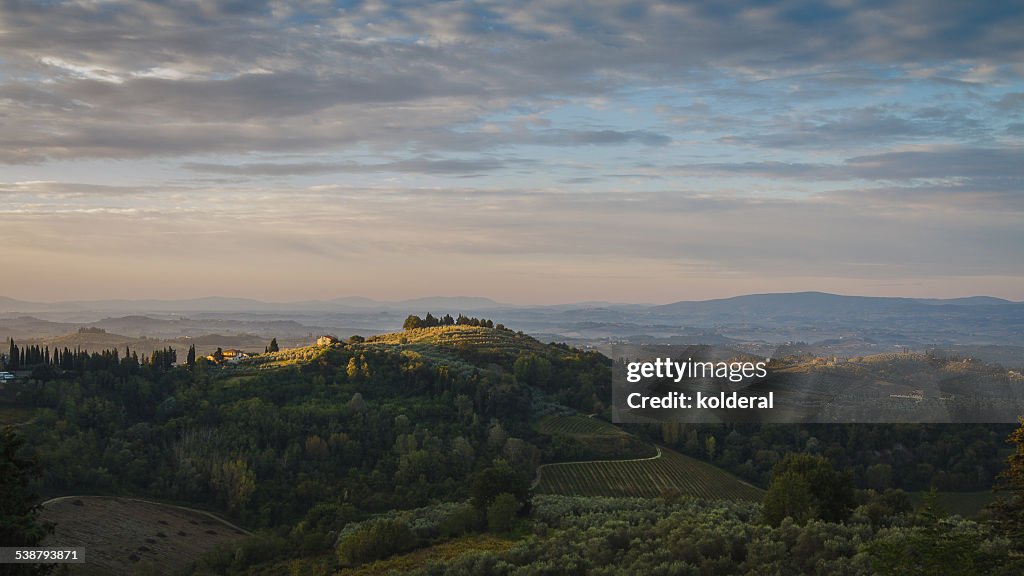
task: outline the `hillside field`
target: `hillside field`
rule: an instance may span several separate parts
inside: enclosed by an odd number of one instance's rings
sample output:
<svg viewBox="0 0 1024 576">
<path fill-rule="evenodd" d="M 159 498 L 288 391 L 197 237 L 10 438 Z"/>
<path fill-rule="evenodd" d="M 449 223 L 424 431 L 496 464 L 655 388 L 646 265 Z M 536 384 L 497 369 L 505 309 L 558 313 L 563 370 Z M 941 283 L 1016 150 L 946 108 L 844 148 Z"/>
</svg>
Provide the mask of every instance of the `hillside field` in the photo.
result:
<svg viewBox="0 0 1024 576">
<path fill-rule="evenodd" d="M 143 573 L 162 574 L 177 574 L 217 545 L 228 545 L 245 535 L 241 530 L 213 516 L 199 511 L 133 499 L 93 496 L 79 496 L 55 499 L 45 503 L 40 516 L 42 520 L 56 523 L 56 531 L 43 542 L 46 547 L 80 547 L 85 549 L 86 563 L 69 565 L 71 574 L 118 576 Z"/>
<path fill-rule="evenodd" d="M 543 494 L 590 496 L 623 496 L 656 497 L 676 492 L 681 495 L 707 499 L 719 499 L 760 501 L 763 491 L 714 466 L 667 449 L 662 448 L 659 456 L 651 459 L 566 463 L 544 466 L 536 492 Z"/>
</svg>

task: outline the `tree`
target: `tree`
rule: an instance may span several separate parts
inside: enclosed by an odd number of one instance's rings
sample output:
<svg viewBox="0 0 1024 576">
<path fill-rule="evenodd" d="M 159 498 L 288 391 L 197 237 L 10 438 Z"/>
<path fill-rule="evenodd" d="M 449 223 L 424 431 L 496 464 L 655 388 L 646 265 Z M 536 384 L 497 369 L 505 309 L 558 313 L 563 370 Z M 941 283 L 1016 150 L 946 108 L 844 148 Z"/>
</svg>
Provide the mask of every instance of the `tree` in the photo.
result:
<svg viewBox="0 0 1024 576">
<path fill-rule="evenodd" d="M 532 352 L 522 352 L 517 358 L 513 366 L 513 372 L 517 381 L 529 385 L 543 388 L 550 382 L 552 374 L 552 366 L 549 360 Z"/>
<path fill-rule="evenodd" d="M 854 490 L 852 480 L 848 472 L 841 473 L 834 470 L 826 458 L 814 455 L 789 453 L 773 469 L 773 477 L 765 496 L 762 514 L 767 522 L 778 526 L 785 517 L 791 517 L 800 524 L 814 518 L 830 522 L 840 522 L 848 517 L 854 506 Z"/>
<path fill-rule="evenodd" d="M 818 514 L 817 503 L 811 492 L 810 484 L 804 476 L 793 471 L 787 471 L 773 478 L 769 489 L 764 496 L 763 505 L 763 513 L 766 520 L 773 525 L 778 525 L 786 517 L 792 518 L 797 524 L 803 525 Z"/>
<path fill-rule="evenodd" d="M 713 435 L 709 435 L 705 441 L 705 450 L 707 454 L 709 460 L 713 460 L 717 452 L 717 438 Z"/>
<path fill-rule="evenodd" d="M 220 363 L 224 362 L 224 356 L 222 348 L 218 347 L 215 351 L 212 356 L 215 362 Z"/>
<path fill-rule="evenodd" d="M 409 315 L 406 319 L 403 324 L 403 330 L 410 330 L 419 328 L 424 327 L 424 322 L 419 316 L 415 315 Z"/>
<path fill-rule="evenodd" d="M 416 539 L 414 534 L 407 523 L 402 520 L 377 520 L 358 530 L 350 532 L 340 538 L 336 551 L 337 557 L 342 564 L 351 565 L 385 558 L 397 553 L 408 551 L 416 546 Z"/>
<path fill-rule="evenodd" d="M 271 341 L 268 347 L 268 352 L 272 352 L 271 353 L 280 351 L 279 350 L 279 346 L 275 336 Z"/>
<path fill-rule="evenodd" d="M 513 469 L 505 460 L 495 459 L 492 465 L 482 470 L 475 476 L 471 488 L 471 499 L 473 504 L 481 513 L 485 513 L 500 494 L 505 493 L 512 494 L 520 505 L 519 510 L 528 511 L 531 497 L 530 490 L 530 481 L 525 475 Z"/>
<path fill-rule="evenodd" d="M 244 460 L 234 459 L 223 463 L 219 471 L 215 471 L 214 481 L 221 489 L 230 510 L 237 512 L 243 508 L 256 488 L 256 480 L 255 475 Z"/>
<path fill-rule="evenodd" d="M 993 513 L 993 520 L 996 528 L 1013 542 L 1018 551 L 1024 550 L 1024 416 L 1020 420 L 1021 425 L 1008 437 L 1007 442 L 1015 446 L 1014 452 L 1009 455 L 1006 460 L 1006 467 L 999 475 L 996 490 L 1010 495 L 1001 497 L 991 506 Z"/>
<path fill-rule="evenodd" d="M 13 338 L 10 339 L 8 362 L 8 368 L 12 370 L 17 370 L 20 366 L 20 358 L 21 352 L 18 347 L 17 347 Z"/>
<path fill-rule="evenodd" d="M 20 454 L 25 442 L 11 427 L 5 427 L 0 433 L 0 542 L 4 546 L 22 546 L 27 547 L 38 546 L 44 537 L 53 531 L 52 525 L 38 522 L 38 514 L 40 509 L 39 498 L 30 488 L 32 481 L 42 473 L 37 462 Z M 48 565 L 13 565 L 7 568 L 9 574 L 41 574 L 49 572 Z"/>
<path fill-rule="evenodd" d="M 196 345 L 192 344 L 189 349 L 187 355 L 186 364 L 189 369 L 194 368 L 196 363 L 196 353 L 195 346 Z"/>
<path fill-rule="evenodd" d="M 516 515 L 521 505 L 515 496 L 507 492 L 502 492 L 496 496 L 494 500 L 487 509 L 487 521 L 489 530 L 493 532 L 506 532 L 512 528 Z"/>
<path fill-rule="evenodd" d="M 924 494 L 922 504 L 917 514 L 914 526 L 902 526 L 881 530 L 874 540 L 864 546 L 875 572 L 884 575 L 919 575 L 968 576 L 979 574 L 1019 574 L 1022 567 L 1020 558 L 1014 558 L 1008 551 L 1009 542 L 991 538 L 992 534 L 983 526 L 973 522 L 946 518 L 938 501 L 938 493 L 934 488 Z"/>
</svg>

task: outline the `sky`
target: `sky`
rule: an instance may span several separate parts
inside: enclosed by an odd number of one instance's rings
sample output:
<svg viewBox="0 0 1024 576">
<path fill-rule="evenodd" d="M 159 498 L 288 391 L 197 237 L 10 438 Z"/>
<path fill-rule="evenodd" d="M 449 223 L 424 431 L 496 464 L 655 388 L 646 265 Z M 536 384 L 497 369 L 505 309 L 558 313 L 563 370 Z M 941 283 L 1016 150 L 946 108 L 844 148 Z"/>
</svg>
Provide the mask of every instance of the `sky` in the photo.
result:
<svg viewBox="0 0 1024 576">
<path fill-rule="evenodd" d="M 928 297 L 985 295 L 1024 300 L 1024 2 L 889 1 L 523 2 L 384 2 L 9 0 L 0 8 L 0 296 L 39 301 L 117 298 L 186 298 L 216 295 L 288 301 L 363 295 L 384 300 L 441 295 L 483 296 L 518 305 L 582 301 L 667 302 L 754 293 L 816 290 L 846 294 Z"/>
</svg>

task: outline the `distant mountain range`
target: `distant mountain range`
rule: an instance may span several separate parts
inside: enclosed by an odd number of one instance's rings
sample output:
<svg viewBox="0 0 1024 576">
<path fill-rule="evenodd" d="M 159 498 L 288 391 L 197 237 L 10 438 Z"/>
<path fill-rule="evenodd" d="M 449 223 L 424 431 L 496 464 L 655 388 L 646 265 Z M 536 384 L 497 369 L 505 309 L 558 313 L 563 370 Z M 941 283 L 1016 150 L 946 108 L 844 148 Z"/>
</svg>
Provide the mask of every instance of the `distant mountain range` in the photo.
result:
<svg viewBox="0 0 1024 576">
<path fill-rule="evenodd" d="M 819 292 L 754 294 L 722 299 L 699 301 L 683 301 L 650 308 L 656 314 L 700 314 L 717 313 L 733 315 L 752 315 L 833 316 L 839 314 L 869 314 L 881 312 L 908 311 L 925 306 L 1011 306 L 1021 304 L 1007 300 L 986 296 L 946 299 L 920 299 L 896 297 L 872 297 L 839 295 Z"/>
<path fill-rule="evenodd" d="M 921 299 L 897 297 L 872 297 L 839 295 L 819 292 L 753 294 L 728 298 L 696 301 L 683 301 L 662 305 L 627 304 L 604 302 L 585 302 L 554 305 L 517 305 L 501 303 L 484 297 L 425 297 L 395 301 L 382 301 L 364 297 L 343 297 L 326 300 L 310 300 L 290 302 L 269 302 L 253 299 L 215 296 L 189 299 L 120 299 L 52 302 L 31 302 L 0 296 L 0 313 L 28 313 L 42 311 L 82 311 L 153 314 L 186 312 L 341 311 L 374 309 L 387 310 L 407 310 L 411 312 L 440 311 L 477 311 L 499 309 L 552 309 L 567 310 L 590 309 L 646 309 L 656 313 L 726 312 L 735 313 L 790 313 L 805 314 L 832 313 L 836 311 L 891 310 L 916 305 L 988 306 L 1021 304 L 1008 300 L 986 296 L 980 296 L 946 299 Z"/>
<path fill-rule="evenodd" d="M 240 298 L 215 297 L 175 300 L 107 300 L 40 303 L 0 297 L 0 338 L 55 337 L 90 325 L 132 337 L 178 338 L 215 334 L 286 338 L 299 341 L 321 333 L 367 335 L 398 330 L 408 314 L 462 314 L 484 317 L 544 339 L 586 344 L 623 342 L 810 344 L 833 350 L 872 352 L 904 347 L 919 350 L 961 345 L 1003 346 L 1002 356 L 1016 357 L 1015 347 L 1024 347 L 1024 303 L 984 296 L 938 299 L 848 296 L 815 292 L 749 295 L 702 301 L 683 301 L 662 305 L 595 302 L 542 306 L 511 305 L 480 297 L 429 297 L 389 302 L 357 297 L 279 303 Z"/>
</svg>

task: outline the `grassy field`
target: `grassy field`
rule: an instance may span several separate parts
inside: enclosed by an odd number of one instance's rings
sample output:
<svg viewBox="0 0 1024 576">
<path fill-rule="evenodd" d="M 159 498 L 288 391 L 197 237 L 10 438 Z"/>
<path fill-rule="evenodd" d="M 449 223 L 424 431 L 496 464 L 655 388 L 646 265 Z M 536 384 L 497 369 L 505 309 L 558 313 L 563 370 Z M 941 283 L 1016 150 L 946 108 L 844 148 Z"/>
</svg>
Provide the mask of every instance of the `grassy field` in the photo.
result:
<svg viewBox="0 0 1024 576">
<path fill-rule="evenodd" d="M 541 472 L 537 492 L 551 494 L 589 496 L 625 496 L 656 497 L 675 492 L 682 495 L 710 499 L 751 500 L 758 501 L 764 492 L 716 467 L 667 449 L 662 448 L 660 456 L 652 459 L 569 463 L 564 463 L 545 466 Z"/>
<path fill-rule="evenodd" d="M 83 496 L 58 499 L 45 503 L 40 519 L 56 523 L 56 531 L 43 544 L 48 547 L 81 547 L 85 549 L 86 564 L 71 564 L 71 574 L 99 574 L 116 576 L 142 573 L 161 574 L 176 574 L 218 544 L 226 544 L 241 537 L 244 533 L 221 520 L 201 512 L 155 503 L 112 497 Z"/>
</svg>

